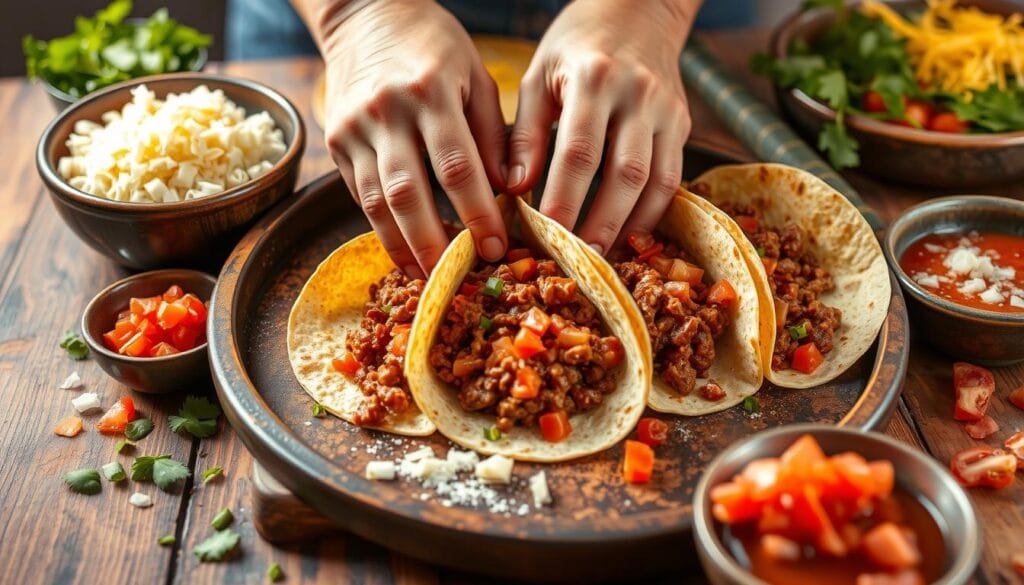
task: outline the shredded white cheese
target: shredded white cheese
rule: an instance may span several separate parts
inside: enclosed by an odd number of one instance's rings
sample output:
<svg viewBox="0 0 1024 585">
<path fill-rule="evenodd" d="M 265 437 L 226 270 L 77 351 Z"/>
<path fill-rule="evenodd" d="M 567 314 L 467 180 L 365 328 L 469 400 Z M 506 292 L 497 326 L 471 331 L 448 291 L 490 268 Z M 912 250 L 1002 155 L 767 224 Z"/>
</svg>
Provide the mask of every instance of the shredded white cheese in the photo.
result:
<svg viewBox="0 0 1024 585">
<path fill-rule="evenodd" d="M 245 183 L 268 172 L 287 150 L 282 132 L 266 111 L 247 116 L 245 110 L 227 98 L 220 89 L 212 91 L 203 84 L 186 93 L 169 94 L 161 101 L 143 84 L 131 90 L 132 100 L 119 111 L 108 111 L 101 116 L 104 125 L 85 120 L 77 122 L 66 143 L 71 155 L 59 159 L 58 171 L 72 187 L 91 194 L 118 201 L 147 203 L 172 202 L 208 196 Z"/>
<path fill-rule="evenodd" d="M 476 477 L 486 482 L 506 484 L 510 482 L 514 461 L 501 455 L 494 455 L 476 464 L 475 473 Z"/>
<path fill-rule="evenodd" d="M 101 409 L 101 404 L 98 396 L 96 393 L 86 392 L 71 400 L 73 406 L 79 413 L 84 414 Z"/>
<path fill-rule="evenodd" d="M 141 508 L 146 508 L 152 506 L 152 501 L 151 497 L 145 494 L 138 492 L 134 492 L 129 498 L 129 503 L 134 506 Z"/>
<path fill-rule="evenodd" d="M 984 291 L 988 286 L 983 278 L 974 278 L 966 281 L 957 289 L 965 295 L 975 294 Z"/>
<path fill-rule="evenodd" d="M 949 282 L 953 279 L 964 279 L 956 290 L 967 297 L 975 296 L 982 302 L 995 305 L 1005 303 L 1008 299 L 1011 306 L 1019 308 L 1024 301 L 1024 290 L 1015 284 L 1017 274 L 1014 267 L 997 264 L 1000 257 L 994 250 L 983 250 L 975 244 L 979 238 L 978 232 L 970 232 L 967 236 L 959 239 L 956 246 L 951 249 L 926 242 L 925 247 L 929 252 L 946 254 L 941 263 L 949 270 L 943 275 L 935 275 L 924 273 L 916 273 L 911 277 L 922 286 L 939 289 L 941 283 Z"/>
<path fill-rule="evenodd" d="M 373 480 L 393 480 L 396 476 L 396 465 L 391 461 L 372 461 L 367 463 L 365 474 L 366 479 Z"/>
<path fill-rule="evenodd" d="M 539 508 L 552 502 L 552 500 L 544 471 L 540 471 L 529 478 L 529 486 L 533 499 L 534 507 Z"/>
<path fill-rule="evenodd" d="M 66 377 L 64 381 L 60 384 L 59 389 L 65 390 L 77 388 L 83 385 L 82 381 L 77 371 L 74 371 Z"/>
<path fill-rule="evenodd" d="M 1013 295 L 1010 299 L 1010 305 L 1014 307 L 1020 308 L 1024 308 L 1024 296 Z"/>
</svg>

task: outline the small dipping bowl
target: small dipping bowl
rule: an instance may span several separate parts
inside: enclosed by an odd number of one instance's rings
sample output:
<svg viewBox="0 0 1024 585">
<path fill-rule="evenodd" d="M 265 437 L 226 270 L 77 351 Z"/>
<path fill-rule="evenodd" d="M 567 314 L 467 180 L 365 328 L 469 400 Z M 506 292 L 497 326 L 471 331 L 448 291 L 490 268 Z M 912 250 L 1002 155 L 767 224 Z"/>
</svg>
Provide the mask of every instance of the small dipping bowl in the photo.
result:
<svg viewBox="0 0 1024 585">
<path fill-rule="evenodd" d="M 1024 312 L 1012 313 L 979 309 L 959 304 L 937 295 L 915 282 L 900 266 L 899 260 L 910 245 L 925 235 L 975 230 L 1001 232 L 1024 237 L 1024 202 L 1004 197 L 967 195 L 934 199 L 909 209 L 889 226 L 883 242 L 883 250 L 892 269 L 906 294 L 911 320 L 927 341 L 945 353 L 957 358 L 988 366 L 1004 366 L 1024 361 Z"/>
<path fill-rule="evenodd" d="M 723 541 L 718 524 L 712 515 L 711 488 L 732 479 L 748 463 L 759 458 L 779 456 L 802 435 L 808 434 L 814 437 L 827 455 L 850 451 L 857 452 L 869 460 L 889 460 L 894 465 L 896 488 L 925 502 L 943 536 L 946 561 L 945 572 L 935 585 L 960 585 L 970 580 L 980 560 L 981 552 L 981 537 L 976 516 L 967 495 L 948 471 L 927 455 L 899 441 L 881 434 L 819 424 L 800 424 L 785 426 L 756 434 L 732 445 L 712 461 L 705 471 L 694 493 L 694 535 L 700 560 L 711 583 L 715 585 L 767 585 L 737 562 Z"/>
<path fill-rule="evenodd" d="M 149 297 L 161 294 L 176 283 L 187 293 L 191 292 L 204 301 L 209 301 L 216 283 L 215 277 L 199 271 L 180 269 L 165 269 L 137 274 L 116 282 L 99 292 L 87 305 L 82 317 L 81 328 L 83 336 L 95 360 L 106 373 L 123 384 L 144 393 L 169 393 L 192 389 L 198 384 L 208 384 L 211 378 L 209 369 L 207 343 L 203 343 L 192 349 L 175 354 L 157 357 L 131 357 L 111 351 L 103 344 L 103 334 L 113 329 L 119 312 L 126 310 L 132 297 Z"/>
</svg>

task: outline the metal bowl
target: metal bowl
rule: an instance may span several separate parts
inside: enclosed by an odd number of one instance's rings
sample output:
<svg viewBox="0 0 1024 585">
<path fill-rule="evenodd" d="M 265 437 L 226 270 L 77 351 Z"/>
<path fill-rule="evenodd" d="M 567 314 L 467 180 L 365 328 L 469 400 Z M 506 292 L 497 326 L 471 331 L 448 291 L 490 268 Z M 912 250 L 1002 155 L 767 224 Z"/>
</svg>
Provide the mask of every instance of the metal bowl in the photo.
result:
<svg viewBox="0 0 1024 585">
<path fill-rule="evenodd" d="M 161 294 L 175 283 L 205 301 L 211 298 L 216 282 L 215 277 L 199 271 L 178 269 L 170 269 L 141 273 L 116 282 L 96 294 L 87 306 L 82 316 L 81 331 L 94 359 L 106 373 L 121 383 L 141 392 L 150 393 L 168 393 L 191 389 L 198 385 L 207 386 L 210 380 L 207 343 L 203 343 L 190 350 L 167 356 L 142 358 L 123 355 L 109 350 L 102 341 L 102 335 L 113 328 L 119 312 L 127 308 L 131 297 L 147 297 Z"/>
<path fill-rule="evenodd" d="M 883 251 L 898 281 L 906 293 L 912 321 L 926 340 L 942 351 L 957 358 L 992 366 L 1010 365 L 1024 360 L 1024 313 L 1011 313 L 983 310 L 958 304 L 936 295 L 913 280 L 899 265 L 899 259 L 910 245 L 924 235 L 937 233 L 967 231 L 972 229 L 998 231 L 1024 236 L 1024 202 L 1008 198 L 989 196 L 955 196 L 935 199 L 909 209 L 889 226 L 883 242 Z"/>
<path fill-rule="evenodd" d="M 694 535 L 700 560 L 711 583 L 715 585 L 766 585 L 763 581 L 753 576 L 735 560 L 721 539 L 717 524 L 712 515 L 710 488 L 732 478 L 749 462 L 758 458 L 778 456 L 800 436 L 810 434 L 818 441 L 825 452 L 831 454 L 854 450 L 870 460 L 883 459 L 891 461 L 896 469 L 896 485 L 909 494 L 923 499 L 928 503 L 943 535 L 946 551 L 946 572 L 936 585 L 960 585 L 969 581 L 979 563 L 981 554 L 981 537 L 977 518 L 967 495 L 948 471 L 927 455 L 899 441 L 881 434 L 817 424 L 801 424 L 786 426 L 756 434 L 733 445 L 713 460 L 704 473 L 694 493 Z"/>
<path fill-rule="evenodd" d="M 273 89 L 255 82 L 202 73 L 176 73 L 136 79 L 106 88 L 83 98 L 61 113 L 44 131 L 36 151 L 36 166 L 57 210 L 67 225 L 88 245 L 119 263 L 134 269 L 143 270 L 172 265 L 196 266 L 216 270 L 235 244 L 260 214 L 279 200 L 293 193 L 305 144 L 305 130 L 301 116 L 293 104 Z M 83 119 L 97 121 L 104 112 L 121 109 L 131 98 L 130 91 L 143 83 L 158 96 L 189 91 L 203 83 L 213 90 L 222 89 L 227 97 L 250 113 L 266 111 L 283 132 L 287 150 L 266 174 L 220 193 L 197 199 L 168 203 L 135 203 L 110 200 L 72 188 L 56 170 L 60 157 L 68 154 L 66 142 L 76 122 Z"/>
<path fill-rule="evenodd" d="M 861 169 L 883 178 L 906 183 L 942 188 L 966 188 L 1002 183 L 1024 176 L 1024 131 L 980 134 L 951 134 L 905 127 L 861 116 L 851 115 L 846 118 L 847 131 L 860 143 Z M 798 89 L 777 88 L 777 97 L 782 108 L 805 138 L 815 144 L 822 126 L 835 120 L 835 111 Z M 834 12 L 826 7 L 795 14 L 776 28 L 770 43 L 770 50 L 775 57 L 785 57 L 793 39 L 811 40 L 834 20 Z M 989 13 L 1009 15 L 1020 12 L 1020 4 L 1011 0 L 963 0 L 960 4 L 977 7 Z M 894 0 L 889 4 L 897 11 L 923 7 L 925 2 L 918 0 Z M 856 9 L 860 2 L 852 2 L 847 5 Z"/>
</svg>

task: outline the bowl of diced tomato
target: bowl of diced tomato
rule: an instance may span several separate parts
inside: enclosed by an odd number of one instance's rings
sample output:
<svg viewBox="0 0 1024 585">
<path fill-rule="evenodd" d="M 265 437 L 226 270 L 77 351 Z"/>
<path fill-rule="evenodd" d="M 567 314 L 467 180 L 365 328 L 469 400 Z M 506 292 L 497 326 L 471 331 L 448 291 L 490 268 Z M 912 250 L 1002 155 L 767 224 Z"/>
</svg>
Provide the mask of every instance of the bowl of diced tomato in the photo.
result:
<svg viewBox="0 0 1024 585">
<path fill-rule="evenodd" d="M 731 446 L 708 466 L 694 494 L 694 536 L 701 561 L 712 584 L 839 583 L 874 585 L 939 583 L 952 585 L 968 582 L 981 557 L 980 528 L 968 497 L 952 473 L 925 454 L 884 435 L 824 425 L 806 424 L 787 426 L 757 434 Z"/>
<path fill-rule="evenodd" d="M 99 292 L 88 304 L 82 316 L 82 334 L 100 366 L 107 374 L 135 390 L 150 393 L 166 393 L 189 389 L 195 384 L 208 381 L 210 377 L 207 352 L 206 327 L 208 301 L 216 283 L 214 276 L 199 271 L 179 269 L 169 269 L 140 273 L 116 282 Z"/>
</svg>

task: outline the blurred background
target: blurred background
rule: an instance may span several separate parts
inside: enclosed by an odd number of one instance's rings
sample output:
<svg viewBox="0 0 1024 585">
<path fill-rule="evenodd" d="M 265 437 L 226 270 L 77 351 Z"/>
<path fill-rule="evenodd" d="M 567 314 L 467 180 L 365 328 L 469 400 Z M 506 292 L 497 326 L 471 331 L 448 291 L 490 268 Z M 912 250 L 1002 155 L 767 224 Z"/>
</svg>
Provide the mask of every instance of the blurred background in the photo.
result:
<svg viewBox="0 0 1024 585">
<path fill-rule="evenodd" d="M 275 47 L 290 46 L 290 52 L 312 50 L 307 39 L 283 38 L 281 43 L 256 41 L 246 36 L 247 32 L 259 28 L 265 36 L 268 29 L 280 37 L 295 37 L 292 18 L 297 18 L 287 7 L 283 7 L 291 18 L 281 18 L 282 5 L 270 10 L 276 4 L 286 5 L 288 0 L 135 0 L 132 16 L 147 16 L 161 6 L 167 6 L 174 19 L 214 35 L 214 43 L 210 51 L 210 60 L 258 58 L 283 56 Z M 72 32 L 74 14 L 90 15 L 107 4 L 109 0 L 2 0 L 0 23 L 0 76 L 21 76 L 25 72 L 20 40 L 28 33 L 42 39 L 48 39 Z M 704 27 L 746 25 L 772 25 L 798 7 L 801 0 L 705 0 L 702 18 Z M 447 5 L 462 3 L 479 12 L 484 0 L 443 2 Z M 747 15 L 740 19 L 735 18 L 737 2 L 748 5 Z M 540 5 L 545 5 L 545 0 L 533 0 Z"/>
</svg>

